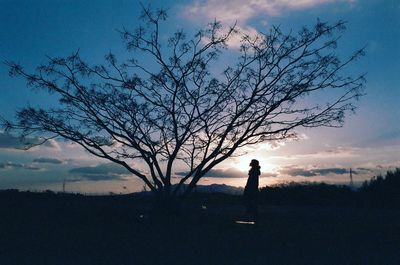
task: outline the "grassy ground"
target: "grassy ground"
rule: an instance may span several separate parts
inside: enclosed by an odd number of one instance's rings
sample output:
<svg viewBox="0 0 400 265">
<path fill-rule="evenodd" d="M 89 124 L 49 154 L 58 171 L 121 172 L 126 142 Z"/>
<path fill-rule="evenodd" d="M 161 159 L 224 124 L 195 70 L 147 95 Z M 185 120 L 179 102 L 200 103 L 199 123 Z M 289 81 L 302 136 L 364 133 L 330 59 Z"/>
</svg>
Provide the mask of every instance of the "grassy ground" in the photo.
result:
<svg viewBox="0 0 400 265">
<path fill-rule="evenodd" d="M 156 217 L 147 215 L 151 202 L 148 198 L 123 196 L 90 197 L 43 194 L 16 193 L 0 195 L 0 265 L 19 264 L 79 264 L 267 264 L 400 264 L 400 209 L 363 208 L 336 206 L 317 206 L 307 205 L 299 206 L 262 204 L 260 208 L 260 219 L 257 225 L 236 224 L 234 221 L 242 218 L 243 209 L 239 197 L 218 195 L 202 195 L 192 198 L 186 209 L 187 214 Z"/>
</svg>

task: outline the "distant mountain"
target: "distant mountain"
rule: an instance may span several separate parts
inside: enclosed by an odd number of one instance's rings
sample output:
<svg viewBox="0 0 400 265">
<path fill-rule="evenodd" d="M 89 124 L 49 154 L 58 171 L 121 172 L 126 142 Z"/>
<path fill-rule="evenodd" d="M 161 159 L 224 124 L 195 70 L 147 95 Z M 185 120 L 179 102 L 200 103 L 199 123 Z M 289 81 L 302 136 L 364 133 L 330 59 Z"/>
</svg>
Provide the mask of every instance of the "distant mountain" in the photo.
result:
<svg viewBox="0 0 400 265">
<path fill-rule="evenodd" d="M 224 193 L 234 195 L 240 195 L 243 193 L 243 189 L 242 187 L 228 186 L 230 185 L 220 184 L 213 184 L 209 185 L 197 185 L 195 189 L 195 192 L 210 193 Z"/>
<path fill-rule="evenodd" d="M 194 188 L 193 192 L 204 193 L 222 193 L 232 195 L 242 195 L 243 193 L 244 188 L 243 187 L 239 187 L 231 186 L 223 184 L 212 184 L 210 185 L 196 185 L 195 190 Z M 130 194 L 150 195 L 151 197 L 152 193 L 153 192 L 147 191 L 143 191 L 139 192 L 132 193 Z M 183 191 L 187 188 L 188 184 L 184 184 L 180 189 L 180 190 L 179 194 L 183 193 Z M 177 185 L 177 184 L 171 186 L 173 191 Z"/>
</svg>

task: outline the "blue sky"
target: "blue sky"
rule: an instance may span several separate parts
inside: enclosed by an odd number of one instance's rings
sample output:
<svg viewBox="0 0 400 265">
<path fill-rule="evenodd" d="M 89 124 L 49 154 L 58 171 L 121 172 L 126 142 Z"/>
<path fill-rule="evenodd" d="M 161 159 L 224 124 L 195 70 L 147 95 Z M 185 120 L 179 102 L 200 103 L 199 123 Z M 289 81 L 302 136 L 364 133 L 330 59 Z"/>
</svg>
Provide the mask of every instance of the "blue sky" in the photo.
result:
<svg viewBox="0 0 400 265">
<path fill-rule="evenodd" d="M 239 186 L 244 184 L 248 161 L 252 158 L 258 158 L 261 162 L 264 177 L 261 184 L 269 184 L 282 181 L 299 180 L 322 181 L 342 183 L 348 182 L 348 170 L 351 166 L 357 173 L 355 179 L 360 181 L 391 168 L 400 167 L 400 110 L 398 103 L 400 96 L 400 2 L 393 0 L 380 1 L 366 0 L 311 0 L 293 1 L 285 0 L 265 1 L 206 0 L 202 1 L 151 1 L 152 6 L 168 8 L 169 20 L 163 29 L 166 33 L 181 29 L 193 32 L 215 18 L 230 26 L 235 20 L 242 30 L 248 32 L 266 31 L 272 25 L 279 25 L 284 29 L 297 29 L 303 25 L 311 25 L 318 19 L 331 22 L 341 19 L 347 21 L 347 28 L 339 44 L 338 54 L 345 56 L 366 45 L 366 56 L 352 65 L 348 70 L 350 75 L 367 71 L 366 95 L 358 103 L 357 113 L 348 117 L 343 128 L 337 129 L 324 128 L 308 130 L 300 129 L 304 139 L 296 142 L 289 142 L 273 148 L 264 144 L 250 150 L 245 157 L 228 161 L 209 175 L 202 183 L 222 183 Z M 0 0 L 0 61 L 11 60 L 21 63 L 29 70 L 46 61 L 46 56 L 67 56 L 79 49 L 81 56 L 91 63 L 102 63 L 105 54 L 111 51 L 122 59 L 127 56 L 117 31 L 123 27 L 132 29 L 137 26 L 140 9 L 139 1 L 117 0 L 113 1 L 65 0 Z M 43 146 L 27 151 L 16 150 L 18 143 L 11 137 L 0 132 L 0 188 L 41 189 L 51 188 L 59 191 L 65 178 L 71 190 L 83 192 L 134 191 L 142 189 L 142 184 L 117 167 L 90 156 L 74 145 L 60 140 L 55 140 Z M 16 109 L 28 104 L 33 105 L 47 106 L 55 102 L 50 95 L 29 91 L 22 80 L 9 77 L 7 66 L 0 64 L 0 115 L 12 119 Z M 150 2 L 142 1 L 146 5 Z"/>
</svg>

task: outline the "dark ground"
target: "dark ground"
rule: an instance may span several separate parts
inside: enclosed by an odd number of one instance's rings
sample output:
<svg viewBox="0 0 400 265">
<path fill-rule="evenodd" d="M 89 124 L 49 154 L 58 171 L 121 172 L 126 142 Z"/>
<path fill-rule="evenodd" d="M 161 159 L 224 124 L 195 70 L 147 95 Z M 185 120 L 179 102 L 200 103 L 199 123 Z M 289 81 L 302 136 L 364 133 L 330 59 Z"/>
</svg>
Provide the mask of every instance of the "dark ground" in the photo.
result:
<svg viewBox="0 0 400 265">
<path fill-rule="evenodd" d="M 149 198 L 134 196 L 89 196 L 1 192 L 0 197 L 0 265 L 71 264 L 75 265 L 106 264 L 295 264 L 400 264 L 400 208 L 363 207 L 340 205 L 300 205 L 294 206 L 263 203 L 260 208 L 260 222 L 256 225 L 235 224 L 234 220 L 240 219 L 244 210 L 239 197 L 218 194 L 198 195 L 191 199 L 185 215 L 157 218 L 145 214 L 152 203 Z"/>
</svg>

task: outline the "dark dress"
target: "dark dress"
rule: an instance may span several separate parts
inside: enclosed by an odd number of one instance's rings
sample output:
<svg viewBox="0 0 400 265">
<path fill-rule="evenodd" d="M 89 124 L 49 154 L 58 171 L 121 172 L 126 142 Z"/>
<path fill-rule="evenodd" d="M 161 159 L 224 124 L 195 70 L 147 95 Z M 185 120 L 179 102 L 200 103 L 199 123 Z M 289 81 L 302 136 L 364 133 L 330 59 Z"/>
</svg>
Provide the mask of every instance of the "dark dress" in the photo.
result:
<svg viewBox="0 0 400 265">
<path fill-rule="evenodd" d="M 258 200 L 258 189 L 259 183 L 260 167 L 252 167 L 249 172 L 249 176 L 244 190 L 243 197 L 244 204 L 246 208 L 247 214 L 251 215 L 253 218 L 257 218 L 258 212 L 258 206 L 257 208 Z"/>
</svg>

